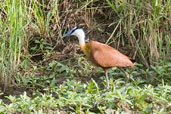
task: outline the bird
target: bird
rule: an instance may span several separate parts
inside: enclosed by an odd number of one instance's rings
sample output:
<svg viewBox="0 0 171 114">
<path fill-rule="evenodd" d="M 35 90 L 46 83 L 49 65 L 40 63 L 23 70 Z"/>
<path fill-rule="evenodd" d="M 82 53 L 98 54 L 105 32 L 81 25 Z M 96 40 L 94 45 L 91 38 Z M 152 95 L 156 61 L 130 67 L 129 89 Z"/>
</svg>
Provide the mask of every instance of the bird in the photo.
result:
<svg viewBox="0 0 171 114">
<path fill-rule="evenodd" d="M 108 73 L 108 69 L 112 67 L 132 67 L 136 64 L 135 63 L 131 61 L 131 58 L 123 54 L 114 48 L 106 44 L 100 43 L 101 42 L 91 40 L 91 41 L 86 40 L 86 36 L 84 31 L 82 27 L 75 27 L 70 30 L 70 31 L 63 35 L 63 37 L 74 36 L 76 36 L 78 38 L 80 47 L 83 52 L 92 63 L 97 66 L 103 68 L 105 72 L 107 85 L 107 89 L 109 89 L 110 88 L 109 83 Z"/>
</svg>

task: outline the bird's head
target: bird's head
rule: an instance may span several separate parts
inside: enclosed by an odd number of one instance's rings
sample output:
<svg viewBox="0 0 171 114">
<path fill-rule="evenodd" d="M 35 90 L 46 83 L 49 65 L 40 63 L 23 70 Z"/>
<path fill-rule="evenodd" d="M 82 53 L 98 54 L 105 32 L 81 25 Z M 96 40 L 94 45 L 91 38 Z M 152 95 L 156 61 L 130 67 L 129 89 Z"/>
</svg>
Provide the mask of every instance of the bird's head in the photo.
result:
<svg viewBox="0 0 171 114">
<path fill-rule="evenodd" d="M 73 35 L 77 37 L 78 37 L 80 45 L 82 48 L 84 45 L 86 41 L 87 43 L 87 40 L 85 40 L 85 34 L 84 30 L 80 27 L 75 27 L 73 28 L 68 32 L 66 34 L 65 33 L 63 37 L 65 37 Z"/>
<path fill-rule="evenodd" d="M 85 34 L 84 30 L 80 27 L 75 27 L 73 28 L 68 32 L 66 34 L 65 33 L 63 37 L 66 37 L 72 35 L 77 36 L 79 38 L 81 36 L 85 36 Z"/>
</svg>

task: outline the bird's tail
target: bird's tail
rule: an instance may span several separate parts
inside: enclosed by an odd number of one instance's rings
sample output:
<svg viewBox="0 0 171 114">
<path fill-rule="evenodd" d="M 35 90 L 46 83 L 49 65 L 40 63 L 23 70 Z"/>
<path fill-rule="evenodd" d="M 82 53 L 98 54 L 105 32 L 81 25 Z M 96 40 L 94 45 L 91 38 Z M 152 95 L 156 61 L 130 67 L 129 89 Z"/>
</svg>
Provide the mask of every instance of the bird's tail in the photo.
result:
<svg viewBox="0 0 171 114">
<path fill-rule="evenodd" d="M 132 63 L 133 63 L 131 67 L 134 67 L 132 66 L 136 65 L 136 61 L 134 59 L 130 59 Z"/>
</svg>

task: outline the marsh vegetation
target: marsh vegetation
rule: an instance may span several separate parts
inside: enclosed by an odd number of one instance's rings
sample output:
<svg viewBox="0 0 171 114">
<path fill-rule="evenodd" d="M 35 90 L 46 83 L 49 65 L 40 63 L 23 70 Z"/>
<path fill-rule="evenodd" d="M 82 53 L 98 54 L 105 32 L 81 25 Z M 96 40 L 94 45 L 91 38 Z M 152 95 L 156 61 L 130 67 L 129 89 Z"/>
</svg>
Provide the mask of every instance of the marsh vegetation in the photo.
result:
<svg viewBox="0 0 171 114">
<path fill-rule="evenodd" d="M 52 113 L 56 114 L 73 113 L 84 113 L 89 114 L 106 113 L 150 114 L 148 113 L 161 114 L 167 114 L 171 113 L 171 28 L 171 0 L 79 0 L 1 0 L 0 3 L 0 88 L 0 113 L 4 114 L 15 113 L 28 114 L 32 113 L 37 114 Z M 111 89 L 106 92 L 106 86 L 105 75 L 102 69 L 95 67 L 89 63 L 83 54 L 80 50 L 77 39 L 73 37 L 63 39 L 62 37 L 65 32 L 76 26 L 80 26 L 84 28 L 86 32 L 87 39 L 92 40 L 96 40 L 100 42 L 105 43 L 117 49 L 126 55 L 132 57 L 138 64 L 132 69 L 127 68 L 122 70 L 117 68 L 111 68 L 109 71 Z M 126 77 L 129 77 L 129 82 L 124 81 Z"/>
</svg>

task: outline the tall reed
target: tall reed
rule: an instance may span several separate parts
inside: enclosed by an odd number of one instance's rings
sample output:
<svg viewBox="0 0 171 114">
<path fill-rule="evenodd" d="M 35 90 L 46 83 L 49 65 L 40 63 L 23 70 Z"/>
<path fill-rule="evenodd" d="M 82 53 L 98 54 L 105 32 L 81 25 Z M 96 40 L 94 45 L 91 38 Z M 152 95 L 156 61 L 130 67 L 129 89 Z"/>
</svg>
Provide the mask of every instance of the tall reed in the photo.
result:
<svg viewBox="0 0 171 114">
<path fill-rule="evenodd" d="M 121 30 L 120 34 L 123 39 L 124 39 L 124 42 L 128 42 L 128 44 L 132 45 L 133 49 L 138 53 L 136 55 L 139 60 L 148 67 L 150 67 L 150 64 L 153 64 L 153 62 L 161 60 L 165 60 L 169 57 L 168 53 L 171 48 L 170 44 L 167 42 L 170 42 L 168 37 L 171 37 L 170 35 L 169 29 L 171 28 L 169 20 L 170 22 L 170 18 L 171 2 L 170 0 L 163 0 L 165 1 L 159 0 L 154 0 L 150 1 L 144 0 L 146 1 L 132 0 L 125 1 L 123 0 L 116 0 L 114 1 L 110 0 L 106 0 L 106 1 L 116 14 L 116 15 L 121 21 L 121 28 L 117 28 Z"/>
<path fill-rule="evenodd" d="M 0 21 L 1 24 L 0 25 L 1 26 L 0 33 L 0 55 L 1 59 L 0 66 L 0 75 L 1 83 L 4 87 L 5 88 L 13 83 L 12 80 L 13 80 L 15 75 L 18 71 L 18 66 L 20 63 L 21 50 L 22 46 L 22 41 L 24 33 L 24 26 L 26 22 L 26 16 L 25 5 L 23 1 L 21 0 L 5 0 L 5 2 L 2 2 L 0 7 L 2 11 Z"/>
<path fill-rule="evenodd" d="M 23 60 L 28 58 L 32 56 L 29 52 L 29 41 L 31 40 L 35 40 L 34 37 L 34 33 L 38 33 L 40 37 L 38 38 L 43 38 L 45 39 L 51 37 L 57 32 L 53 29 L 51 32 L 51 36 L 50 35 L 50 23 L 54 23 L 51 25 L 56 28 L 53 24 L 57 22 L 57 27 L 60 28 L 60 19 L 58 9 L 58 4 L 59 0 L 44 1 L 30 0 L 5 0 L 1 2 L 0 3 L 0 85 L 4 86 L 4 88 L 11 85 L 15 84 L 15 80 L 14 79 L 19 71 L 20 64 L 22 64 Z M 46 5 L 49 5 L 51 9 L 49 10 Z M 61 34 L 61 30 L 56 34 Z M 53 34 L 52 34 L 54 31 L 55 33 Z M 30 38 L 33 37 L 33 39 Z"/>
</svg>

